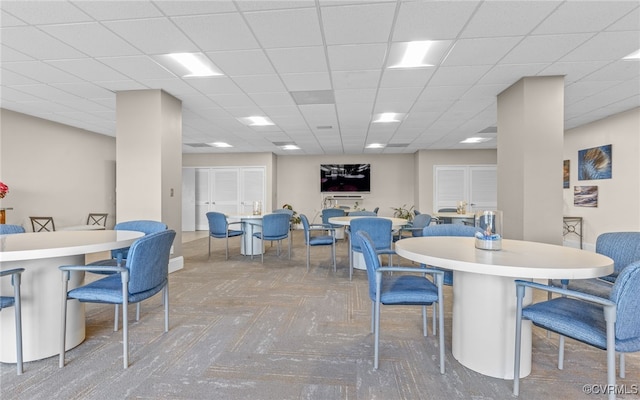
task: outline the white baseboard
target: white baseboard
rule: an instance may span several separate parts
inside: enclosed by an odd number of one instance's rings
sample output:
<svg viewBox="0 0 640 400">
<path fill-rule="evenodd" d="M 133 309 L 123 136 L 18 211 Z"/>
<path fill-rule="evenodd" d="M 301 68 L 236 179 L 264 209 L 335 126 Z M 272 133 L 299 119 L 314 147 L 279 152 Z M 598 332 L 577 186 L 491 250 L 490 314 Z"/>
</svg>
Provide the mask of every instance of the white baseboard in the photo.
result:
<svg viewBox="0 0 640 400">
<path fill-rule="evenodd" d="M 184 259 L 181 255 L 180 257 L 171 258 L 169 261 L 169 273 L 171 273 L 179 270 L 184 268 Z"/>
</svg>

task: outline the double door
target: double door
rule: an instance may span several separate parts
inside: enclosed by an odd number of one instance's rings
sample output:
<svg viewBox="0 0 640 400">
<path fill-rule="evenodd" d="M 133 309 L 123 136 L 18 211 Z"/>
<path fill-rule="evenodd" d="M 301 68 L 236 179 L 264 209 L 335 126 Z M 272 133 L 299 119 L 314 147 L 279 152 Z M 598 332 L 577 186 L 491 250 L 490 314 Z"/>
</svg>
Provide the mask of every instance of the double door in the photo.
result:
<svg viewBox="0 0 640 400">
<path fill-rule="evenodd" d="M 434 166 L 434 211 L 444 208 L 456 208 L 459 201 L 463 201 L 467 203 L 467 212 L 474 212 L 478 210 L 496 210 L 497 206 L 497 170 L 495 165 L 468 165 L 464 166 L 442 165 Z"/>
<path fill-rule="evenodd" d="M 230 215 L 250 215 L 253 211 L 253 202 L 261 201 L 263 209 L 265 204 L 265 167 L 227 167 L 223 168 L 195 168 L 195 230 L 208 230 L 208 222 L 206 212 L 215 211 Z"/>
</svg>

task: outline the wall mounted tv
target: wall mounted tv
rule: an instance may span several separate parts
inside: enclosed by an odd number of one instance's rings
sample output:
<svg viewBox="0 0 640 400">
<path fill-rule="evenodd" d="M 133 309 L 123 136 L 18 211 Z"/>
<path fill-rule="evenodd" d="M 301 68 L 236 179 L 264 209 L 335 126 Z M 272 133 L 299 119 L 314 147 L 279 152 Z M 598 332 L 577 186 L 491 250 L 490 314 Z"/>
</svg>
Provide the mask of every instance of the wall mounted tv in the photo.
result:
<svg viewBox="0 0 640 400">
<path fill-rule="evenodd" d="M 320 167 L 321 192 L 370 192 L 370 164 L 322 164 Z"/>
</svg>

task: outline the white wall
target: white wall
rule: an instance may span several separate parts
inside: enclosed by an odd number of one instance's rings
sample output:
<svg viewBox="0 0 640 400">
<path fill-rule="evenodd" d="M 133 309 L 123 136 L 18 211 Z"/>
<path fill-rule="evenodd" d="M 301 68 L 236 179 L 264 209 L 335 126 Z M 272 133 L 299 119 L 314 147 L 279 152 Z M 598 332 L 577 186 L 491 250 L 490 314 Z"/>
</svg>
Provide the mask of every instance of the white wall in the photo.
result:
<svg viewBox="0 0 640 400">
<path fill-rule="evenodd" d="M 640 231 L 640 107 L 565 132 L 564 151 L 564 160 L 570 160 L 570 189 L 563 189 L 564 199 L 563 212 L 565 216 L 583 217 L 585 248 L 593 249 L 598 234 L 611 231 Z M 578 150 L 612 144 L 612 179 L 582 181 L 578 181 Z M 573 200 L 573 186 L 593 186 L 598 186 L 598 204 L 597 208 L 575 207 Z M 579 239 L 567 237 L 571 241 L 575 242 Z"/>
<path fill-rule="evenodd" d="M 318 215 L 322 208 L 323 197 L 320 191 L 320 164 L 350 164 L 367 163 L 371 164 L 371 193 L 362 193 L 364 200 L 359 202 L 359 207 L 369 210 L 379 207 L 379 215 L 390 216 L 394 213 L 391 207 L 398 207 L 405 204 L 409 206 L 413 205 L 415 184 L 414 153 L 404 155 L 380 155 L 292 156 L 279 156 L 277 172 L 277 202 L 275 208 L 279 208 L 286 203 L 291 204 L 298 213 L 305 214 L 310 221 L 321 222 Z"/>
<path fill-rule="evenodd" d="M 0 180 L 8 185 L 10 190 L 7 196 L 0 201 L 0 207 L 13 207 L 12 211 L 7 211 L 7 223 L 22 225 L 30 232 L 31 226 L 28 216 L 53 216 L 56 227 L 85 224 L 89 212 L 109 212 L 107 227 L 113 227 L 115 219 L 115 138 L 2 109 L 0 113 Z"/>
</svg>

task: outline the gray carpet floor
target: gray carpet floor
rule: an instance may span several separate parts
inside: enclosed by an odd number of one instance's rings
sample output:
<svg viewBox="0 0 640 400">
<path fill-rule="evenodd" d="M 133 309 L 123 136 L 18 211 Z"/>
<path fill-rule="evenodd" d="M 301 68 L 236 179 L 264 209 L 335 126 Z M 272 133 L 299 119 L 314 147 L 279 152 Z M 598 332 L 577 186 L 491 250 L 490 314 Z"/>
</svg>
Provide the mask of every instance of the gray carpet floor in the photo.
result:
<svg viewBox="0 0 640 400">
<path fill-rule="evenodd" d="M 379 370 L 373 370 L 373 336 L 370 332 L 370 301 L 367 294 L 366 272 L 356 271 L 353 281 L 349 281 L 347 247 L 343 240 L 338 247 L 338 271 L 332 271 L 329 248 L 312 248 L 311 270 L 306 269 L 302 232 L 295 231 L 292 259 L 288 260 L 285 249 L 278 258 L 275 247 L 268 247 L 264 262 L 240 255 L 238 241 L 231 239 L 230 258 L 225 262 L 223 241 L 214 241 L 212 258 L 207 257 L 207 238 L 184 243 L 185 268 L 170 275 L 170 331 L 163 333 L 163 307 L 159 295 L 143 303 L 140 321 L 132 320 L 130 326 L 130 368 L 122 369 L 121 331 L 113 332 L 113 306 L 86 305 L 87 337 L 82 344 L 67 352 L 67 365 L 59 370 L 57 357 L 26 363 L 24 375 L 18 377 L 12 364 L 0 364 L 0 396 L 2 400 L 23 399 L 384 399 L 512 399 L 512 381 L 486 377 L 461 366 L 451 355 L 451 289 L 446 287 L 446 374 L 440 375 L 438 368 L 438 342 L 435 336 L 422 337 L 420 306 L 383 307 L 380 364 Z M 557 338 L 534 328 L 532 374 L 521 380 L 521 399 L 597 399 L 605 396 L 585 393 L 583 388 L 606 384 L 606 352 L 567 340 L 564 370 L 557 370 Z M 637 390 L 640 379 L 640 354 L 627 355 L 627 379 L 618 379 L 621 399 L 640 399 Z"/>
</svg>

